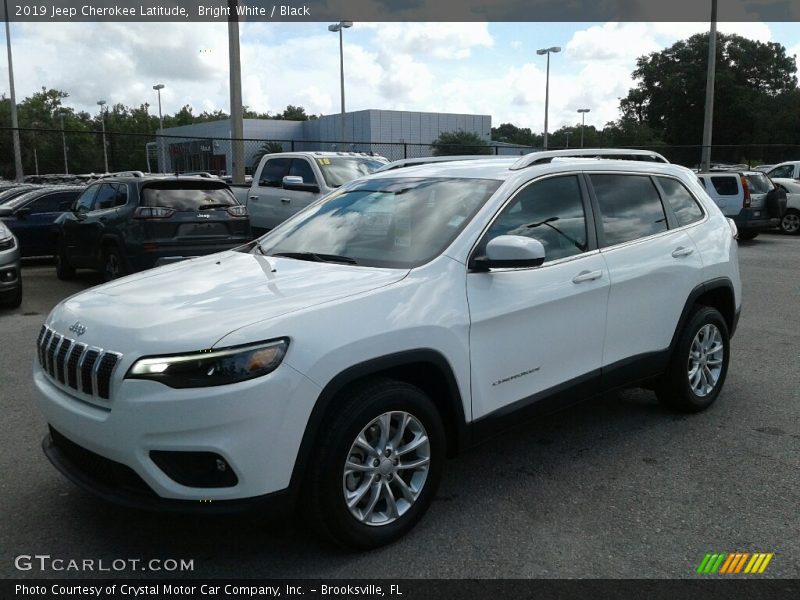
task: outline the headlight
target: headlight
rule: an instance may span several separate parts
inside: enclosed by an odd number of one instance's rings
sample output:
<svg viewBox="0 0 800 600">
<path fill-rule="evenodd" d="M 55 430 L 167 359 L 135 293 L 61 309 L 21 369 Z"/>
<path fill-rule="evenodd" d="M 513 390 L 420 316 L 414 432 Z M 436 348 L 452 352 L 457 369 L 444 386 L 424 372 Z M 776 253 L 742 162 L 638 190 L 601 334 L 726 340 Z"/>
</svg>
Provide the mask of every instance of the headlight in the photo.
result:
<svg viewBox="0 0 800 600">
<path fill-rule="evenodd" d="M 157 381 L 174 388 L 188 388 L 224 385 L 247 380 L 265 375 L 275 370 L 282 362 L 289 344 L 287 337 L 275 340 L 216 350 L 201 351 L 196 353 L 142 358 L 135 362 L 126 375 L 126 379 L 144 379 Z"/>
<path fill-rule="evenodd" d="M 0 222 L 0 242 L 9 242 L 12 238 L 12 233 L 1 219 Z"/>
</svg>

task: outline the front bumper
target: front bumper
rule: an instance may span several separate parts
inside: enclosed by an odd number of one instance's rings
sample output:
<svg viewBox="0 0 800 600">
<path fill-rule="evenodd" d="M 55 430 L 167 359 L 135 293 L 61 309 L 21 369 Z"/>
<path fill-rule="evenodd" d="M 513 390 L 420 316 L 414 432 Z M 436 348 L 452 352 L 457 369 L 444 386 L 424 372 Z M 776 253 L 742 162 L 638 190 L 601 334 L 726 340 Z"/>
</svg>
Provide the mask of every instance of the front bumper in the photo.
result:
<svg viewBox="0 0 800 600">
<path fill-rule="evenodd" d="M 140 380 L 120 380 L 113 384 L 111 397 L 106 408 L 84 401 L 44 372 L 37 361 L 34 366 L 34 379 L 39 407 L 53 430 L 69 445 L 77 446 L 79 451 L 67 453 L 51 440 L 45 440 L 45 452 L 56 467 L 75 483 L 108 499 L 145 508 L 162 508 L 167 503 L 183 509 L 190 504 L 206 507 L 246 499 L 256 501 L 261 497 L 288 489 L 307 420 L 321 389 L 285 363 L 267 376 L 231 385 L 205 388 L 173 389 L 155 382 Z M 191 487 L 174 481 L 151 459 L 151 451 L 198 453 L 213 453 L 223 458 L 236 475 L 236 484 L 226 487 Z M 128 474 L 122 478 L 99 479 L 91 467 L 99 462 L 111 463 L 112 471 L 127 470 Z M 127 485 L 138 478 L 142 485 Z"/>
<path fill-rule="evenodd" d="M 4 299 L 8 296 L 12 296 L 22 286 L 21 275 L 21 263 L 20 246 L 16 242 L 12 248 L 4 250 L 0 250 L 0 299 Z"/>
</svg>

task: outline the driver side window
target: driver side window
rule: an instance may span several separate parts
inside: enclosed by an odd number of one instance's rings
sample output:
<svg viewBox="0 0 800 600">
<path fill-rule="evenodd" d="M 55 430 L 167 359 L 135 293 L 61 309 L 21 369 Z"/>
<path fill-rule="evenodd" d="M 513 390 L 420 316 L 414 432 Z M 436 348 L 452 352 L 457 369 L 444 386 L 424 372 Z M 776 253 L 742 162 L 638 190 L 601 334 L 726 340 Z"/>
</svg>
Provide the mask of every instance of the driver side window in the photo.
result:
<svg viewBox="0 0 800 600">
<path fill-rule="evenodd" d="M 518 235 L 536 239 L 541 242 L 545 249 L 545 263 L 585 252 L 588 246 L 585 214 L 580 185 L 576 175 L 554 177 L 534 182 L 521 190 L 490 227 L 482 243 L 482 250 L 491 239 L 501 235 Z"/>
<path fill-rule="evenodd" d="M 92 208 L 95 196 L 100 186 L 98 185 L 88 187 L 80 196 L 75 203 L 76 212 L 86 213 L 93 209 Z"/>
</svg>

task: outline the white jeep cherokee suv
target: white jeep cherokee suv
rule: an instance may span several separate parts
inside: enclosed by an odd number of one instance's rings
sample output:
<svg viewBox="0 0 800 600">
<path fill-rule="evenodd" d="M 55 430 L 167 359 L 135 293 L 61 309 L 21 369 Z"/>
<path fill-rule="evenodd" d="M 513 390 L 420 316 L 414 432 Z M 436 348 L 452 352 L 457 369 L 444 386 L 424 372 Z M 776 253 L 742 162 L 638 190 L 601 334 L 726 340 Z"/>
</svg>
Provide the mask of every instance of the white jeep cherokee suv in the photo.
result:
<svg viewBox="0 0 800 600">
<path fill-rule="evenodd" d="M 508 425 L 610 389 L 632 384 L 652 387 L 667 406 L 690 412 L 705 409 L 718 397 L 725 380 L 741 299 L 735 231 L 689 170 L 675 165 L 627 161 L 566 159 L 532 166 L 536 154 L 516 160 L 494 159 L 433 164 L 376 174 L 347 184 L 245 247 L 132 275 L 69 297 L 53 309 L 40 332 L 34 374 L 40 407 L 51 427 L 43 446 L 51 462 L 72 481 L 113 501 L 144 508 L 208 511 L 258 506 L 273 515 L 300 504 L 321 530 L 341 544 L 362 549 L 387 543 L 412 528 L 431 504 L 447 457 Z"/>
</svg>

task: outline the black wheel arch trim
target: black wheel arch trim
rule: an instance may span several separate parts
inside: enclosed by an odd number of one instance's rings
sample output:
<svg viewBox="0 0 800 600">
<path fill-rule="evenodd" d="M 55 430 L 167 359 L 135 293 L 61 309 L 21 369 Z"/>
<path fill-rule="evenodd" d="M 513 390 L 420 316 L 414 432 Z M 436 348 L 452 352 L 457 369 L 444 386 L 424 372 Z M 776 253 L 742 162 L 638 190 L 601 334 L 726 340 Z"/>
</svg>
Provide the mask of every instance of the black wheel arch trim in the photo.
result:
<svg viewBox="0 0 800 600">
<path fill-rule="evenodd" d="M 711 291 L 719 289 L 724 289 L 730 292 L 733 302 L 734 314 L 730 316 L 730 321 L 723 315 L 729 327 L 729 337 L 732 338 L 736 329 L 738 323 L 739 311 L 736 306 L 736 297 L 732 281 L 726 277 L 719 277 L 700 284 L 693 289 L 688 296 L 669 346 L 670 356 L 676 345 L 681 332 L 690 318 L 693 307 L 701 296 Z"/>
<path fill-rule="evenodd" d="M 446 431 L 454 435 L 455 439 L 448 441 L 448 446 L 454 448 L 455 452 L 461 451 L 469 445 L 469 431 L 464 410 L 463 400 L 452 367 L 447 359 L 439 351 L 432 349 L 414 349 L 377 357 L 349 367 L 335 376 L 327 383 L 317 399 L 307 423 L 294 465 L 289 487 L 293 496 L 300 492 L 320 429 L 324 426 L 323 420 L 328 410 L 338 393 L 347 386 L 360 380 L 393 369 L 421 363 L 431 365 L 443 374 L 449 394 L 446 400 L 450 403 L 447 408 L 457 415 L 454 423 L 444 423 Z"/>
</svg>

